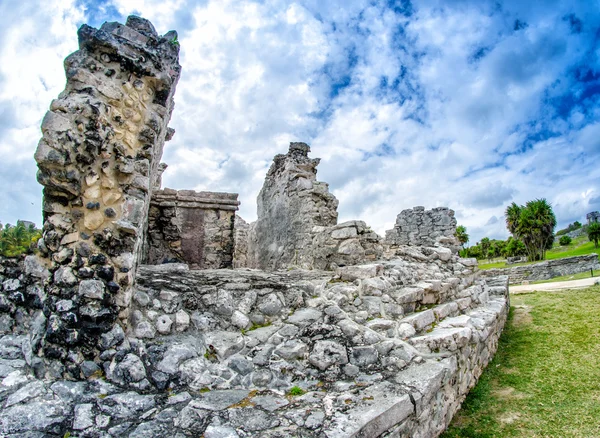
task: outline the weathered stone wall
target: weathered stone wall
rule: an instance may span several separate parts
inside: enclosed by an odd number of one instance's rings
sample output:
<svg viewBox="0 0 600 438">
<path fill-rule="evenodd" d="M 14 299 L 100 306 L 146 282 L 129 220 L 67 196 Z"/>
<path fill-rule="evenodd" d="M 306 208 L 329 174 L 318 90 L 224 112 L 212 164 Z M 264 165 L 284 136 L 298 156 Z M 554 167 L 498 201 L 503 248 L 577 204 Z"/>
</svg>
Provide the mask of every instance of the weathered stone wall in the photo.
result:
<svg viewBox="0 0 600 438">
<path fill-rule="evenodd" d="M 336 225 L 338 200 L 328 191 L 328 184 L 316 180 L 317 166 L 320 160 L 308 158 L 309 146 L 304 143 L 291 143 L 287 155 L 280 154 L 275 156 L 257 200 L 257 221 L 251 226 L 248 244 L 248 265 L 252 267 L 272 270 L 294 266 L 306 268 L 312 267 L 311 247 L 314 236 L 313 228 L 316 226 L 327 227 Z"/>
<path fill-rule="evenodd" d="M 102 348 L 99 344 L 100 335 L 112 329 L 119 316 L 123 325 L 127 324 L 135 271 L 144 238 L 149 204 L 173 106 L 173 97 L 179 74 L 177 33 L 172 32 L 160 37 L 147 20 L 131 16 L 125 25 L 107 22 L 98 30 L 84 24 L 78 31 L 80 49 L 65 59 L 66 88 L 52 103 L 42 122 L 42 135 L 35 156 L 39 168 L 38 180 L 44 187 L 44 231 L 39 246 L 42 255 L 36 262 L 48 268 L 51 274 L 45 287 L 44 313 L 47 323 L 43 348 L 45 356 L 79 365 L 84 358 L 94 358 Z M 72 377 L 78 378 L 80 373 L 72 371 Z"/>
<path fill-rule="evenodd" d="M 330 227 L 313 227 L 314 235 L 311 248 L 312 267 L 316 269 L 334 269 L 339 266 L 352 265 L 375 261 L 381 258 L 384 250 L 382 238 L 368 227 L 364 221 L 349 221 Z"/>
<path fill-rule="evenodd" d="M 192 270 L 181 264 L 143 266 L 138 269 L 131 327 L 125 334 L 118 324 L 100 338 L 105 349 L 98 361 L 83 361 L 77 369 L 86 381 L 75 382 L 59 380 L 73 363 L 53 360 L 46 364 L 32 353 L 31 343 L 41 338 L 37 319 L 43 310 L 18 304 L 36 300 L 37 293 L 26 282 L 48 275 L 30 258 L 2 262 L 0 305 L 7 307 L 0 322 L 0 385 L 8 399 L 0 415 L 0 435 L 34 433 L 62 437 L 68 430 L 82 436 L 196 436 L 203 435 L 340 437 L 353 436 L 436 436 L 444 429 L 495 352 L 508 309 L 507 278 L 481 279 L 473 262 L 420 247 L 398 248 L 404 257 L 376 264 L 340 267 L 337 272 L 293 270 L 268 273 L 248 270 Z M 307 393 L 296 397 L 282 395 L 295 385 Z M 37 379 L 28 376 L 32 369 Z"/>
<path fill-rule="evenodd" d="M 210 192 L 198 192 L 191 190 L 179 190 L 165 189 L 156 191 L 152 196 L 149 215 L 147 248 L 144 262 L 150 264 L 158 264 L 170 262 L 185 262 L 195 269 L 232 268 L 234 245 L 234 217 L 239 205 L 238 194 Z"/>
<path fill-rule="evenodd" d="M 234 254 L 233 267 L 235 268 L 248 267 L 248 242 L 250 229 L 250 225 L 242 218 L 238 215 L 235 216 L 234 231 Z"/>
<path fill-rule="evenodd" d="M 575 274 L 592 270 L 596 271 L 600 271 L 600 265 L 597 254 L 591 254 L 587 255 L 544 261 L 539 263 L 508 268 L 483 270 L 482 275 L 489 277 L 495 277 L 500 275 L 504 275 L 508 276 L 510 284 L 520 284 L 525 281 L 532 281 L 545 280 L 560 276 Z"/>
<path fill-rule="evenodd" d="M 396 222 L 393 229 L 386 231 L 385 243 L 392 246 L 397 245 L 430 246 L 441 245 L 451 248 L 456 254 L 461 246 L 454 235 L 457 224 L 453 210 L 443 207 L 434 208 L 426 211 L 424 207 L 414 207 L 416 208 L 403 210 L 397 217 Z"/>
</svg>

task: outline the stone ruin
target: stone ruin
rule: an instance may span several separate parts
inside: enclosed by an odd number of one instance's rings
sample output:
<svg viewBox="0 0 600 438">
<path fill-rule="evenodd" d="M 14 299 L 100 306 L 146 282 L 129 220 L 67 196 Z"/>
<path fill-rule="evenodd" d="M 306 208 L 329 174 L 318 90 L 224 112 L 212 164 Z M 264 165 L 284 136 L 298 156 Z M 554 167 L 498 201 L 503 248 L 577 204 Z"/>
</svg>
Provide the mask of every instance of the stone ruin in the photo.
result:
<svg viewBox="0 0 600 438">
<path fill-rule="evenodd" d="M 36 255 L 0 261 L 0 435 L 8 437 L 179 437 L 397 437 L 433 437 L 441 434 L 495 352 L 509 308 L 507 277 L 484 278 L 478 273 L 476 260 L 458 258 L 452 210 L 418 208 L 403 211 L 384 240 L 361 221 L 337 222 L 337 200 L 316 177 L 317 160 L 308 157 L 309 146 L 293 142 L 287 155 L 276 155 L 258 199 L 258 220 L 250 225 L 237 216 L 237 194 L 160 190 L 162 148 L 174 132 L 167 126 L 173 107 L 173 96 L 180 70 L 176 32 L 160 36 L 147 20 L 130 16 L 126 24 L 106 23 L 98 30 L 84 25 L 79 31 L 80 49 L 65 60 L 67 85 L 44 119 L 36 158 L 39 168 L 38 180 L 44 187 L 44 232 Z"/>
</svg>

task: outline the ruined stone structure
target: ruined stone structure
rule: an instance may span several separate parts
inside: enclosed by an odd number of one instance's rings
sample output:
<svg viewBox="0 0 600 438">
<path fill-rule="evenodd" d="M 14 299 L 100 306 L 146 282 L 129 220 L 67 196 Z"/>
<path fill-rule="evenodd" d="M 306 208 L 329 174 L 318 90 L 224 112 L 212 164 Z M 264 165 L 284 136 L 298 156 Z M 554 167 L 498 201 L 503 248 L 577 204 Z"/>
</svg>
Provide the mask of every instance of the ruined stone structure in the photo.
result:
<svg viewBox="0 0 600 438">
<path fill-rule="evenodd" d="M 234 255 L 233 268 L 249 267 L 248 258 L 248 245 L 250 226 L 245 220 L 236 214 L 234 222 Z"/>
<path fill-rule="evenodd" d="M 588 220 L 588 225 L 594 222 L 599 222 L 600 218 L 600 212 L 596 211 L 595 211 L 588 213 L 586 216 L 587 222 Z"/>
<path fill-rule="evenodd" d="M 234 217 L 239 205 L 238 194 L 207 192 L 196 192 L 192 190 L 179 190 L 166 189 L 154 191 L 151 201 L 148 226 L 148 237 L 144 263 L 151 264 L 158 264 L 170 262 L 184 262 L 197 269 L 223 268 L 232 268 L 234 245 Z"/>
<path fill-rule="evenodd" d="M 375 261 L 383 255 L 382 239 L 362 221 L 350 221 L 337 225 L 337 211 L 338 201 L 328 190 L 328 184 L 316 181 L 317 166 L 320 160 L 308 158 L 310 147 L 304 143 L 291 143 L 288 154 L 275 156 L 274 161 L 266 176 L 264 185 L 258 197 L 258 220 L 251 224 L 247 234 L 247 243 L 239 241 L 242 247 L 247 246 L 245 265 L 238 262 L 238 266 L 246 266 L 269 270 L 289 268 L 320 269 L 333 269 L 339 266 Z"/>
<path fill-rule="evenodd" d="M 328 191 L 328 184 L 316 180 L 317 166 L 321 160 L 308 158 L 309 146 L 304 143 L 291 143 L 287 155 L 276 155 L 266 177 L 264 185 L 257 198 L 257 220 L 253 225 L 248 245 L 249 265 L 256 268 L 273 270 L 292 266 L 312 268 L 311 244 L 315 234 L 312 229 L 316 226 L 327 227 L 336 225 L 338 200 Z"/>
<path fill-rule="evenodd" d="M 456 254 L 459 250 L 460 244 L 454 235 L 457 223 L 454 217 L 454 211 L 444 207 L 435 208 L 426 211 L 424 207 L 416 207 L 412 209 L 403 210 L 397 217 L 396 222 L 393 229 L 386 231 L 385 242 L 390 245 L 433 246 L 437 244 L 448 247 Z"/>
<path fill-rule="evenodd" d="M 52 275 L 41 294 L 48 326 L 43 345 L 46 356 L 64 362 L 70 351 L 81 351 L 84 357 L 92 358 L 97 354 L 99 337 L 111 329 L 119 316 L 123 325 L 127 325 L 134 276 L 144 238 L 148 208 L 173 106 L 173 98 L 180 71 L 175 31 L 160 37 L 148 21 L 131 16 L 125 25 L 107 22 L 99 30 L 83 25 L 78 32 L 80 49 L 65 60 L 67 87 L 52 104 L 42 123 L 42 136 L 35 155 L 39 167 L 38 180 L 44 187 L 44 233 L 39 245 L 42 256 L 37 262 L 42 270 L 47 268 Z M 77 363 L 72 363 L 71 375 L 78 379 Z"/>
<path fill-rule="evenodd" d="M 520 284 L 526 281 L 532 281 L 545 280 L 560 276 L 576 274 L 581 272 L 600 271 L 600 263 L 598 259 L 598 255 L 594 253 L 582 256 L 576 256 L 559 259 L 543 261 L 538 263 L 507 268 L 491 269 L 482 271 L 482 275 L 489 277 L 504 276 L 508 276 L 510 284 Z"/>
<path fill-rule="evenodd" d="M 404 211 L 385 242 L 361 220 L 337 224 L 337 200 L 316 177 L 317 159 L 308 158 L 309 146 L 292 142 L 288 154 L 276 156 L 259 197 L 258 222 L 249 225 L 235 218 L 237 194 L 160 190 L 162 144 L 174 134 L 167 127 L 179 71 L 176 33 L 158 36 L 149 22 L 130 16 L 126 26 L 107 22 L 99 31 L 84 25 L 79 32 L 81 49 L 66 60 L 67 87 L 43 121 L 43 138 L 36 154 L 44 191 L 44 236 L 39 245 L 41 254 L 0 261 L 0 437 L 179 437 L 409 437 L 436 437 L 444 430 L 496 350 L 509 308 L 507 277 L 483 278 L 474 259 L 460 259 L 455 252 L 453 212 L 446 209 Z M 229 266 L 234 253 L 236 266 L 260 266 L 267 269 L 189 269 Z M 174 263 L 138 266 L 142 255 L 152 261 L 186 260 L 187 264 Z"/>
</svg>

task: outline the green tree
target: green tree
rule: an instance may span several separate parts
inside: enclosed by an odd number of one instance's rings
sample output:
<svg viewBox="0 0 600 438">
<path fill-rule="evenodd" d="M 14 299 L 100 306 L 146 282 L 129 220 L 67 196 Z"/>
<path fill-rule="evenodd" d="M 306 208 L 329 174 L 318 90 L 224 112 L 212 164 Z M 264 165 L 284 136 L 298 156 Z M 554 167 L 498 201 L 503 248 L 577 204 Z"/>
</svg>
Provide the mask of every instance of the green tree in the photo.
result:
<svg viewBox="0 0 600 438">
<path fill-rule="evenodd" d="M 523 206 L 519 206 L 513 203 L 506 209 L 505 214 L 507 227 L 513 236 L 523 242 L 527 250 L 527 256 L 530 261 L 541 260 L 545 259 L 546 250 L 551 246 L 550 239 L 553 239 L 553 235 L 556 224 L 556 218 L 550 204 L 544 199 L 537 199 L 528 202 Z"/>
<path fill-rule="evenodd" d="M 490 248 L 491 242 L 490 244 L 490 239 L 486 237 L 485 237 L 483 238 L 482 238 L 480 243 L 481 251 L 483 256 L 487 256 Z"/>
<path fill-rule="evenodd" d="M 595 248 L 598 248 L 598 243 L 600 239 L 600 223 L 596 222 L 592 222 L 587 228 L 587 232 L 589 240 L 594 242 Z"/>
<path fill-rule="evenodd" d="M 570 237 L 566 235 L 562 235 L 559 240 L 559 244 L 562 246 L 566 246 L 570 244 L 572 241 L 571 237 Z"/>
<path fill-rule="evenodd" d="M 458 225 L 454 234 L 454 235 L 459 241 L 462 247 L 464 248 L 464 246 L 469 240 L 469 235 L 467 234 L 467 230 L 465 226 L 461 225 Z"/>
<path fill-rule="evenodd" d="M 15 257 L 19 255 L 30 251 L 32 245 L 36 243 L 41 236 L 41 231 L 32 226 L 26 227 L 22 222 L 18 222 L 16 226 L 8 224 L 0 231 L 0 255 L 7 257 Z"/>
</svg>

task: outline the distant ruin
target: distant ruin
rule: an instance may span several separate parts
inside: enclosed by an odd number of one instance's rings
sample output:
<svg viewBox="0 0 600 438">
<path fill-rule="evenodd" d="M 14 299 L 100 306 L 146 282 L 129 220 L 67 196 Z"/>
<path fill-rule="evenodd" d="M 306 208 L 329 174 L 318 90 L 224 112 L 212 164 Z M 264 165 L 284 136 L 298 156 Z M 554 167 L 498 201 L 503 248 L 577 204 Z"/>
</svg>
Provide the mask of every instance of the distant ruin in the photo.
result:
<svg viewBox="0 0 600 438">
<path fill-rule="evenodd" d="M 39 167 L 38 180 L 44 187 L 44 226 L 38 254 L 19 259 L 0 259 L 0 385 L 4 404 L 0 414 L 0 436 L 61 437 L 71 434 L 82 437 L 193 437 L 292 436 L 315 437 L 439 436 L 494 355 L 509 310 L 507 277 L 483 278 L 474 260 L 458 258 L 454 213 L 447 208 L 403 210 L 384 240 L 359 219 L 337 224 L 337 200 L 316 176 L 319 159 L 309 158 L 310 147 L 304 143 L 291 143 L 287 154 L 276 155 L 258 197 L 258 220 L 250 225 L 235 215 L 239 204 L 236 194 L 160 189 L 163 145 L 175 134 L 168 126 L 179 73 L 177 33 L 158 35 L 149 21 L 131 16 L 125 25 L 107 22 L 98 30 L 85 25 L 78 30 L 80 49 L 65 60 L 67 88 L 52 104 L 42 124 L 42 136 L 35 157 Z"/>
</svg>

